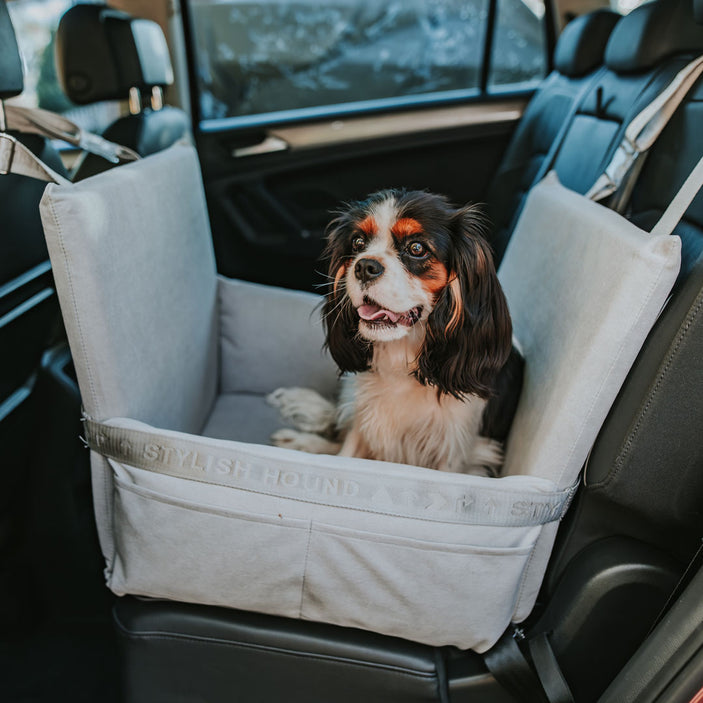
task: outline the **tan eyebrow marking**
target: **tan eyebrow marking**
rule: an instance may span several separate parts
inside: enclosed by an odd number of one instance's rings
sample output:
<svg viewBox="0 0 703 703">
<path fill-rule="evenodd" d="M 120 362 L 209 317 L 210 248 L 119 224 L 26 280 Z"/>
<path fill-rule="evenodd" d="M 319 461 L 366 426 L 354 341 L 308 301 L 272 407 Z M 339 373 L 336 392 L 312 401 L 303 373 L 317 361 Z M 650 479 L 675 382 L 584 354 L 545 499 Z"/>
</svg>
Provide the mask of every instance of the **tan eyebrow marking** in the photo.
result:
<svg viewBox="0 0 703 703">
<path fill-rule="evenodd" d="M 420 276 L 423 281 L 424 287 L 434 298 L 444 289 L 448 282 L 448 273 L 445 265 L 438 261 L 431 263 L 427 270 Z"/>
<path fill-rule="evenodd" d="M 333 288 L 333 295 L 336 296 L 339 283 L 342 277 L 346 271 L 346 265 L 341 265 L 337 271 L 335 276 Z"/>
<path fill-rule="evenodd" d="M 405 237 L 421 233 L 422 231 L 422 226 L 418 221 L 412 218 L 401 218 L 391 227 L 391 233 L 398 237 Z"/>
<path fill-rule="evenodd" d="M 359 229 L 369 236 L 375 235 L 377 232 L 377 224 L 374 218 L 370 215 L 361 221 L 358 225 Z"/>
</svg>

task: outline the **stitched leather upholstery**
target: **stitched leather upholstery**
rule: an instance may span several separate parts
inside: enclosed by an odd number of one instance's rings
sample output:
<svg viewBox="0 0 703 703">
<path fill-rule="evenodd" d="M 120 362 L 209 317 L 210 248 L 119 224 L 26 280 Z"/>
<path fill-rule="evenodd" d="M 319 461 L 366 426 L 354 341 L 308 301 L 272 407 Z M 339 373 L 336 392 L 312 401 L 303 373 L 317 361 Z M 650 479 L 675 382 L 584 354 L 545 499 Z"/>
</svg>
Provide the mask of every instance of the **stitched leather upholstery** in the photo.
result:
<svg viewBox="0 0 703 703">
<path fill-rule="evenodd" d="M 573 20 L 560 35 L 555 51 L 555 69 L 539 87 L 529 104 L 513 136 L 496 174 L 489 187 L 486 202 L 489 218 L 493 225 L 493 247 L 497 262 L 501 259 L 525 197 L 571 110 L 574 102 L 602 63 L 607 40 L 621 16 L 608 10 L 600 10 Z"/>
<path fill-rule="evenodd" d="M 119 634 L 126 640 L 125 700 L 150 702 L 181 700 L 236 700 L 266 703 L 285 699 L 289 703 L 320 701 L 404 703 L 442 700 L 445 673 L 442 660 L 431 647 L 360 631 L 207 607 L 165 603 L 148 603 L 125 597 L 116 610 L 116 622 Z M 203 665 L 206 660 L 208 674 L 193 678 L 193 662 Z"/>
<path fill-rule="evenodd" d="M 560 36 L 554 53 L 554 65 L 556 70 L 563 75 L 575 78 L 583 76 L 598 68 L 602 63 L 605 48 L 612 31 L 619 19 L 619 14 L 607 10 L 599 10 L 588 14 L 579 16 L 573 20 L 565 27 Z"/>
<path fill-rule="evenodd" d="M 646 3 L 634 9 L 614 31 L 605 53 L 605 63 L 612 70 L 622 74 L 643 71 L 651 68 L 674 53 L 691 51 L 700 53 L 703 49 L 703 36 L 692 15 L 692 0 L 664 0 L 653 3 Z"/>
<path fill-rule="evenodd" d="M 587 92 L 579 98 L 580 103 L 575 113 L 569 116 L 561 144 L 552 165 L 564 186 L 581 193 L 587 191 L 608 163 L 629 121 L 669 83 L 677 72 L 695 55 L 703 40 L 700 29 L 694 22 L 691 0 L 663 0 L 640 7 L 650 8 L 643 13 L 634 11 L 615 24 L 605 49 L 606 68 L 595 76 L 582 78 L 580 84 L 569 78 L 550 76 L 531 102 L 492 183 L 487 200 L 489 213 L 494 223 L 493 245 L 496 259 L 501 260 L 528 191 L 557 132 L 562 126 L 579 87 L 587 86 Z M 562 100 L 561 111 L 549 106 Z M 649 52 L 643 51 L 652 41 L 655 47 Z M 563 94 L 567 90 L 569 97 L 565 104 Z"/>
</svg>

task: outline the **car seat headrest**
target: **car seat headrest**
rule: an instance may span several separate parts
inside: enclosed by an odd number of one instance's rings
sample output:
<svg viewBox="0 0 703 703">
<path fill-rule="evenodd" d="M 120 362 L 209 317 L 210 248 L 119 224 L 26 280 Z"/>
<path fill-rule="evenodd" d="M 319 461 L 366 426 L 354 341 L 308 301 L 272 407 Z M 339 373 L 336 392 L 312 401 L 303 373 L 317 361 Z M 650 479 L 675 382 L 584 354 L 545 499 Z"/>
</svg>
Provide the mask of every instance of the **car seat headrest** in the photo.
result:
<svg viewBox="0 0 703 703">
<path fill-rule="evenodd" d="M 693 0 L 656 0 L 638 7 L 620 20 L 612 33 L 605 52 L 605 64 L 612 70 L 618 73 L 633 73 L 648 70 L 667 57 L 676 54 L 691 52 L 703 52 L 703 30 L 695 22 L 693 10 Z"/>
<path fill-rule="evenodd" d="M 159 25 L 151 20 L 135 18 L 125 13 L 111 9 L 104 5 L 80 4 L 70 8 L 62 17 L 56 34 L 56 61 L 59 80 L 67 96 L 75 103 L 84 104 L 105 100 L 128 98 L 131 88 L 136 88 L 141 92 L 149 91 L 154 87 L 163 87 L 173 83 L 173 71 L 165 38 Z"/>
<path fill-rule="evenodd" d="M 586 75 L 602 64 L 606 45 L 613 29 L 620 18 L 619 14 L 609 10 L 603 9 L 577 17 L 565 26 L 560 36 L 555 49 L 554 60 L 555 68 L 559 73 L 574 78 Z"/>
<path fill-rule="evenodd" d="M 696 22 L 703 25 L 703 0 L 693 0 L 694 10 L 694 14 Z"/>
<path fill-rule="evenodd" d="M 20 94 L 23 90 L 23 73 L 21 60 L 13 26 L 4 0 L 0 0 L 0 99 L 6 99 Z"/>
</svg>

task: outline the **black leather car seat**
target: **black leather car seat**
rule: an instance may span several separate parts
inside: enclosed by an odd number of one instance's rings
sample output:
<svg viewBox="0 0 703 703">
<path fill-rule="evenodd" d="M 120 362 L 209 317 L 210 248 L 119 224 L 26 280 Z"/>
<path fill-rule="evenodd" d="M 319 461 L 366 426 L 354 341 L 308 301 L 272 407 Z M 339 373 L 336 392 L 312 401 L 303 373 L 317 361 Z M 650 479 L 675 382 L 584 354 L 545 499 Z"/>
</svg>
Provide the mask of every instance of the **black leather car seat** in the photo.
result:
<svg viewBox="0 0 703 703">
<path fill-rule="evenodd" d="M 495 240 L 499 242 L 507 241 L 517 213 L 525 196 L 541 169 L 544 161 L 569 116 L 573 105 L 584 88 L 602 66 L 607 42 L 621 15 L 612 11 L 603 9 L 574 18 L 564 29 L 558 39 L 553 57 L 554 69 L 540 85 L 530 101 L 514 133 L 490 185 L 486 201 L 487 213 L 492 224 Z"/>
<path fill-rule="evenodd" d="M 59 311 L 38 208 L 45 184 L 24 176 L 2 175 L 0 179 L 0 213 L 2 217 L 0 236 L 0 438 L 3 489 L 0 493 L 0 625 L 21 621 L 26 615 L 22 600 L 29 597 L 24 579 L 24 566 L 14 559 L 22 544 L 28 496 L 28 463 L 35 439 L 36 403 L 34 389 L 41 358 L 56 330 Z M 24 86 L 22 66 L 14 32 L 4 0 L 0 4 L 0 102 L 20 94 Z M 67 175 L 57 151 L 41 136 L 12 134 L 61 175 Z"/>
<path fill-rule="evenodd" d="M 694 20 L 691 0 L 661 0 L 641 5 L 616 24 L 606 44 L 604 58 L 605 69 L 594 74 L 585 93 L 579 96 L 575 111 L 568 116 L 550 165 L 557 173 L 561 182 L 576 192 L 585 193 L 593 184 L 610 160 L 630 120 L 663 89 L 686 63 L 703 50 L 703 37 Z M 496 258 L 501 259 L 524 201 L 525 189 L 524 183 L 515 193 L 518 202 L 508 209 L 512 218 L 506 225 L 506 217 L 499 218 L 493 241 Z M 534 129 L 542 129 L 539 122 Z"/>
<path fill-rule="evenodd" d="M 81 105 L 110 100 L 129 100 L 131 114 L 118 119 L 103 131 L 104 138 L 128 147 L 143 156 L 165 149 L 189 132 L 189 118 L 185 112 L 177 108 L 163 105 L 163 89 L 173 83 L 173 71 L 165 38 L 159 25 L 151 20 L 139 19 L 101 4 L 78 4 L 66 11 L 59 24 L 56 37 L 56 61 L 59 80 L 67 96 L 74 102 Z M 86 155 L 76 170 L 73 180 L 79 180 L 109 168 L 109 164 L 91 155 Z"/>
</svg>

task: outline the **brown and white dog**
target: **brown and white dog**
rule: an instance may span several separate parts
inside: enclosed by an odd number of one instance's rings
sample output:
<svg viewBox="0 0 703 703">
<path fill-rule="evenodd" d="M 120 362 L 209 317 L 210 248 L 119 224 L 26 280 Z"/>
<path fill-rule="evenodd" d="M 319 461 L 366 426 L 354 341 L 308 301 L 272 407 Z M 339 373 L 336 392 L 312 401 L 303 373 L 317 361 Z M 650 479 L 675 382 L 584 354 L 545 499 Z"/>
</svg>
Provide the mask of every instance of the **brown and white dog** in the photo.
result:
<svg viewBox="0 0 703 703">
<path fill-rule="evenodd" d="M 329 261 L 330 290 L 325 299 L 323 311 L 327 347 L 343 374 L 340 401 L 336 407 L 309 389 L 278 389 L 268 398 L 297 429 L 282 429 L 271 437 L 275 445 L 314 452 L 383 460 L 464 473 L 489 473 L 502 463 L 500 444 L 479 434 L 485 407 L 497 375 L 510 355 L 512 327 L 507 305 L 497 277 L 490 250 L 484 238 L 482 217 L 472 205 L 456 209 L 442 196 L 416 191 L 386 190 L 351 205 L 330 224 L 326 254 Z"/>
</svg>

